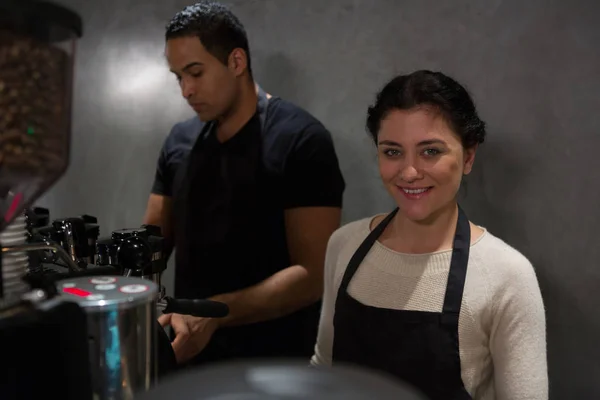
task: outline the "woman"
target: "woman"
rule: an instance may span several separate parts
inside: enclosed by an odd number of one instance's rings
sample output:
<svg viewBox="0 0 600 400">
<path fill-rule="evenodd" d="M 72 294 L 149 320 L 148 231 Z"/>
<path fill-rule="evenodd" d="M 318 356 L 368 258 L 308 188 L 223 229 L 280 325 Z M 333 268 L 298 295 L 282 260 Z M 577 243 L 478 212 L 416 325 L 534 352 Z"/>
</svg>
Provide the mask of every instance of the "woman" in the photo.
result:
<svg viewBox="0 0 600 400">
<path fill-rule="evenodd" d="M 533 267 L 523 255 L 484 228 L 471 223 L 457 203 L 457 196 L 463 175 L 471 173 L 477 148 L 484 140 L 486 132 L 470 96 L 458 82 L 440 73 L 419 71 L 408 75 L 396 77 L 385 86 L 368 112 L 367 127 L 377 146 L 380 175 L 386 188 L 398 206 L 392 213 L 356 221 L 341 228 L 331 237 L 327 250 L 323 307 L 313 365 L 351 363 L 389 373 L 415 386 L 432 399 L 547 399 L 548 393 L 544 305 Z"/>
</svg>

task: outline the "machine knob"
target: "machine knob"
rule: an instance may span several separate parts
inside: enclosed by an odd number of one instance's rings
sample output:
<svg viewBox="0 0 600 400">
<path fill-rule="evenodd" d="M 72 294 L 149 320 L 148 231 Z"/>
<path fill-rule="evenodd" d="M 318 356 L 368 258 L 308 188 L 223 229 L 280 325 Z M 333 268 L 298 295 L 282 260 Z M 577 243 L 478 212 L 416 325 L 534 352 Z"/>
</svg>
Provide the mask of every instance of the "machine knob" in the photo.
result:
<svg viewBox="0 0 600 400">
<path fill-rule="evenodd" d="M 136 271 L 141 271 L 147 268 L 152 263 L 152 250 L 148 243 L 140 237 L 136 236 L 131 236 L 123 240 L 117 250 L 117 259 L 123 268 Z"/>
</svg>

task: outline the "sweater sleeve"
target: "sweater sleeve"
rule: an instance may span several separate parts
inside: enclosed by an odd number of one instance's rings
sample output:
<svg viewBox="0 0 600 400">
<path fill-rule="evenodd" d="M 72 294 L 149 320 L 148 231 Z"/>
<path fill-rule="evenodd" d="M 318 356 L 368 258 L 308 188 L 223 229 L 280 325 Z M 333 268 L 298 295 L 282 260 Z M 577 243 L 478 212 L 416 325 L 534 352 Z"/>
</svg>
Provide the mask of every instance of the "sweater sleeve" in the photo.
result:
<svg viewBox="0 0 600 400">
<path fill-rule="evenodd" d="M 523 256 L 517 263 L 518 268 L 509 267 L 513 272 L 504 280 L 501 290 L 496 291 L 493 299 L 492 327 L 490 335 L 490 349 L 493 360 L 497 400 L 548 400 L 548 379 L 547 370 L 545 310 L 538 282 L 533 267 Z"/>
</svg>

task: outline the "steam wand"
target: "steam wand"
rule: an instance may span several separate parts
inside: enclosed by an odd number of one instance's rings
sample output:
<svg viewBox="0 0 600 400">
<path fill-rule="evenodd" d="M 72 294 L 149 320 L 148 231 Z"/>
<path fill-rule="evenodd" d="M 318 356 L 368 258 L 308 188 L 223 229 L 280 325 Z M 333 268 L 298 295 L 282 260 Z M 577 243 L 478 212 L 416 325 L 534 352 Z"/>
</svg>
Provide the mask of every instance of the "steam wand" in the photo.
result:
<svg viewBox="0 0 600 400">
<path fill-rule="evenodd" d="M 63 248 L 57 244 L 53 243 L 48 240 L 44 240 L 44 244 L 35 243 L 31 243 L 16 245 L 14 246 L 2 247 L 2 252 L 3 254 L 19 252 L 26 252 L 37 251 L 50 250 L 55 252 L 67 265 L 69 269 L 73 272 L 80 272 L 85 270 L 77 265 L 73 260 Z"/>
</svg>

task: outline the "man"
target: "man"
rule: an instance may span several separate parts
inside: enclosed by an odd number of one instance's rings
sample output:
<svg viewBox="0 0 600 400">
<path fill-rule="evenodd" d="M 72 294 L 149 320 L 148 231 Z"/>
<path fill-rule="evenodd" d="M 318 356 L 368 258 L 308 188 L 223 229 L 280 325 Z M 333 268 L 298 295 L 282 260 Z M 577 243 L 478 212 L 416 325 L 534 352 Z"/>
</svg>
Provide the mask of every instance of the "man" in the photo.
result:
<svg viewBox="0 0 600 400">
<path fill-rule="evenodd" d="M 198 318 L 173 314 L 161 316 L 160 325 L 170 325 L 175 333 L 173 346 L 178 362 L 204 362 L 246 357 L 310 357 L 315 343 L 322 290 L 324 257 L 329 236 L 340 226 L 342 198 L 345 185 L 339 167 L 331 136 L 324 126 L 307 112 L 284 100 L 265 94 L 253 80 L 248 42 L 243 25 L 224 5 L 210 1 L 202 1 L 179 12 L 168 25 L 166 35 L 166 58 L 181 87 L 182 94 L 197 114 L 196 118 L 175 125 L 165 142 L 159 158 L 157 171 L 144 222 L 161 226 L 168 241 L 176 250 L 175 297 L 180 298 L 208 298 L 228 304 L 231 313 L 224 319 Z"/>
</svg>

